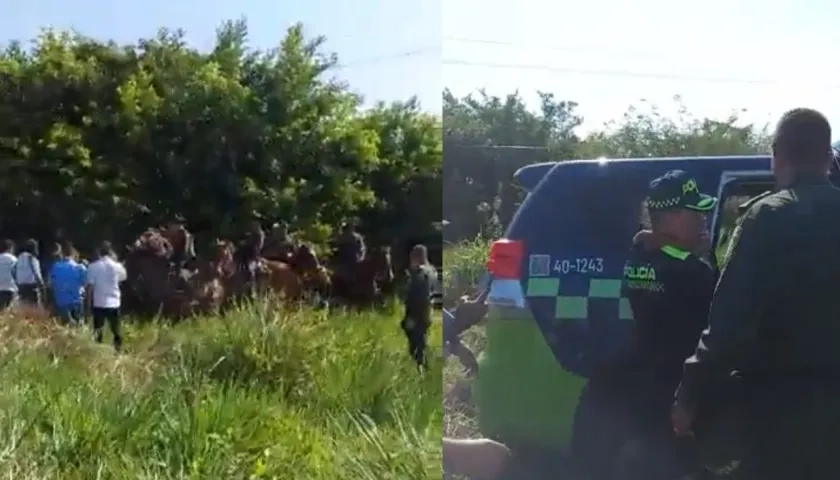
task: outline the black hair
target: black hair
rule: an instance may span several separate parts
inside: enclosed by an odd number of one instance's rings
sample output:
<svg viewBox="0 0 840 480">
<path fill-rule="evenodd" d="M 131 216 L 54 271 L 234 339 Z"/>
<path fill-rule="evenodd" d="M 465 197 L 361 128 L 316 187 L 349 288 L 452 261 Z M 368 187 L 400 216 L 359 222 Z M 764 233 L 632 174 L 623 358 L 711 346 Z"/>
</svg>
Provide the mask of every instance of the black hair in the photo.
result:
<svg viewBox="0 0 840 480">
<path fill-rule="evenodd" d="M 101 257 L 105 257 L 110 256 L 113 252 L 113 250 L 110 242 L 106 241 L 103 241 L 100 245 L 98 249 L 98 253 Z"/>
<path fill-rule="evenodd" d="M 38 243 L 35 239 L 28 239 L 23 243 L 22 250 L 24 252 L 26 252 L 34 256 L 38 256 L 39 252 L 39 248 Z"/>
<path fill-rule="evenodd" d="M 420 262 L 428 263 L 428 250 L 426 246 L 422 244 L 417 244 L 412 247 L 410 254 L 410 259 Z"/>
<path fill-rule="evenodd" d="M 72 242 L 67 241 L 60 245 L 58 250 L 62 256 L 69 258 L 73 257 L 73 256 L 78 254 L 78 253 L 74 246 Z"/>
<path fill-rule="evenodd" d="M 805 108 L 798 108 L 786 112 L 777 124 L 773 139 L 773 154 L 786 158 L 793 166 L 814 167 L 824 167 L 829 163 L 832 157 L 831 150 L 831 127 L 826 117 L 816 110 Z"/>
<path fill-rule="evenodd" d="M 14 241 L 13 241 L 9 239 L 4 239 L 0 245 L 0 253 L 9 253 L 13 251 L 15 247 Z"/>
</svg>

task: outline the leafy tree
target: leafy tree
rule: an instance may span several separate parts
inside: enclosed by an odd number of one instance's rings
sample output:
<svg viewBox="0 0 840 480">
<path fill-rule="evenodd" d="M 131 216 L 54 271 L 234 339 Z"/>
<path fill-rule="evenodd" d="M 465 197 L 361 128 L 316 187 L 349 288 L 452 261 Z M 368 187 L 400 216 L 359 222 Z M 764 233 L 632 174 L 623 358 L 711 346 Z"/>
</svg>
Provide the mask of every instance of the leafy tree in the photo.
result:
<svg viewBox="0 0 840 480">
<path fill-rule="evenodd" d="M 459 238 L 469 237 L 508 222 L 522 198 L 522 193 L 510 182 L 516 170 L 531 163 L 572 156 L 579 141 L 573 130 L 581 124 L 582 119 L 575 114 L 576 103 L 557 100 L 553 94 L 540 92 L 540 110 L 531 112 L 518 92 L 503 98 L 490 95 L 483 91 L 459 99 L 446 89 L 443 94 L 443 140 L 446 159 L 443 166 L 444 188 L 444 214 L 451 223 L 447 230 Z"/>
<path fill-rule="evenodd" d="M 530 111 L 517 92 L 503 99 L 479 91 L 478 95 L 458 99 L 445 89 L 443 114 L 445 159 L 443 174 L 445 196 L 444 212 L 452 224 L 447 228 L 448 240 L 453 241 L 472 237 L 485 231 L 484 226 L 495 221 L 505 225 L 510 219 L 523 195 L 512 183 L 512 174 L 522 166 L 544 161 L 605 157 L 615 158 L 747 154 L 769 151 L 769 136 L 766 127 L 743 123 L 736 112 L 723 120 L 693 117 L 677 96 L 678 116 L 664 116 L 656 105 L 645 104 L 629 107 L 621 119 L 607 124 L 604 128 L 580 139 L 574 131 L 583 121 L 576 113 L 577 104 L 573 102 L 559 102 L 550 94 L 540 93 L 540 107 Z"/>
<path fill-rule="evenodd" d="M 603 131 L 591 134 L 582 143 L 577 153 L 580 158 L 594 158 L 602 156 L 617 158 L 682 156 L 701 156 L 749 154 L 769 151 L 769 138 L 766 127 L 760 127 L 750 124 L 743 125 L 737 113 L 732 113 L 728 118 L 721 120 L 693 117 L 677 95 L 674 99 L 678 106 L 676 117 L 665 117 L 657 106 L 644 103 L 641 107 L 631 106 L 624 114 L 622 120 L 608 123 Z"/>
<path fill-rule="evenodd" d="M 439 217 L 415 206 L 419 200 L 440 191 L 441 145 L 439 118 L 423 113 L 414 101 L 362 111 L 359 98 L 342 83 L 328 78 L 337 58 L 322 51 L 324 38 L 306 38 L 301 25 L 291 27 L 275 49 L 262 51 L 247 48 L 247 25 L 243 20 L 226 22 L 218 30 L 214 49 L 203 53 L 185 43 L 183 32 L 162 30 L 155 36 L 127 46 L 93 39 L 74 32 L 43 31 L 29 51 L 14 42 L 0 53 L 0 155 L 0 226 L 6 236 L 31 235 L 47 239 L 55 228 L 62 228 L 69 237 L 86 246 L 104 237 L 126 242 L 141 230 L 178 213 L 207 235 L 234 235 L 250 212 L 258 212 L 270 220 L 287 220 L 313 242 L 323 243 L 339 221 L 356 216 L 367 230 L 376 233 L 384 220 L 390 222 L 388 235 L 406 235 L 415 230 L 430 236 Z M 401 240 L 382 234 L 381 242 Z M 439 193 L 430 201 L 439 203 Z"/>
</svg>

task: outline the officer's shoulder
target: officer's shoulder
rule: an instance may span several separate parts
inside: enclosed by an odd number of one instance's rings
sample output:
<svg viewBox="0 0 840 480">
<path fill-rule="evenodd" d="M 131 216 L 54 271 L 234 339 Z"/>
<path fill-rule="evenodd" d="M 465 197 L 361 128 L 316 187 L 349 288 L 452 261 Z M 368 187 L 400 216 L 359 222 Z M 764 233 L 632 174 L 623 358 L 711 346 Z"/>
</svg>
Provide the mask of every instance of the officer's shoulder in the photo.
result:
<svg viewBox="0 0 840 480">
<path fill-rule="evenodd" d="M 630 249 L 626 257 L 625 266 L 630 266 L 628 267 L 658 264 L 667 264 L 667 255 L 663 252 L 661 248 L 657 248 L 653 246 L 644 244 L 634 244 Z"/>
<path fill-rule="evenodd" d="M 781 214 L 785 209 L 784 207 L 796 202 L 796 198 L 792 195 L 790 191 L 781 190 L 779 191 L 769 191 L 751 199 L 743 204 L 739 209 L 742 216 L 742 220 L 749 218 L 755 219 L 761 217 L 765 221 L 777 214 Z"/>
<path fill-rule="evenodd" d="M 774 195 L 774 191 L 769 190 L 751 198 L 738 206 L 738 210 L 740 213 L 744 213 L 755 205 L 759 203 L 764 201 L 773 195 Z"/>
</svg>

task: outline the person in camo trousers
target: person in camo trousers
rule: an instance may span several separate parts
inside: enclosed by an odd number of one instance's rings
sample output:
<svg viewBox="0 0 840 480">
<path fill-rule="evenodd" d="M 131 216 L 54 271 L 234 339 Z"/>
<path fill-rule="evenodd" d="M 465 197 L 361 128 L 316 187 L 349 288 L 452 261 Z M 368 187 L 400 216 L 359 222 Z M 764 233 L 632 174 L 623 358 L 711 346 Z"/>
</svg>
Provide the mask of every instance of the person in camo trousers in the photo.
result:
<svg viewBox="0 0 840 480">
<path fill-rule="evenodd" d="M 427 249 L 424 245 L 415 245 L 412 249 L 410 255 L 410 267 L 408 273 L 408 283 L 404 299 L 405 313 L 401 326 L 406 336 L 410 354 L 417 364 L 418 369 L 422 371 L 428 367 L 425 352 L 427 345 L 427 333 L 431 324 L 432 302 L 432 296 L 437 279 L 437 270 L 429 263 Z"/>
</svg>

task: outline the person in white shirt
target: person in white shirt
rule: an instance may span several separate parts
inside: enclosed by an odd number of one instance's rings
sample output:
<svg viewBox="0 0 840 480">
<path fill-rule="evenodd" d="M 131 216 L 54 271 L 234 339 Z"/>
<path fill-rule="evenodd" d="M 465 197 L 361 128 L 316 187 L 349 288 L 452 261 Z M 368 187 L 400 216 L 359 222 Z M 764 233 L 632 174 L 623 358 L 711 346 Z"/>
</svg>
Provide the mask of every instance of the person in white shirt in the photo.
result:
<svg viewBox="0 0 840 480">
<path fill-rule="evenodd" d="M 10 306 L 14 300 L 18 290 L 14 272 L 18 260 L 14 254 L 14 243 L 10 240 L 4 240 L 0 246 L 0 310 L 4 310 Z"/>
<path fill-rule="evenodd" d="M 121 335 L 120 320 L 121 294 L 120 283 L 126 280 L 127 274 L 125 267 L 117 261 L 109 242 L 103 242 L 98 251 L 99 257 L 96 261 L 89 265 L 87 272 L 87 280 L 89 297 L 92 301 L 92 309 L 93 325 L 95 340 L 101 344 L 103 337 L 102 329 L 107 321 L 113 336 L 115 350 L 121 350 L 123 340 Z"/>
<path fill-rule="evenodd" d="M 38 257 L 38 245 L 37 241 L 33 239 L 29 239 L 24 244 L 19 255 L 14 271 L 15 278 L 18 288 L 20 301 L 35 306 L 40 306 L 44 282 L 42 274 L 41 267 Z"/>
</svg>

